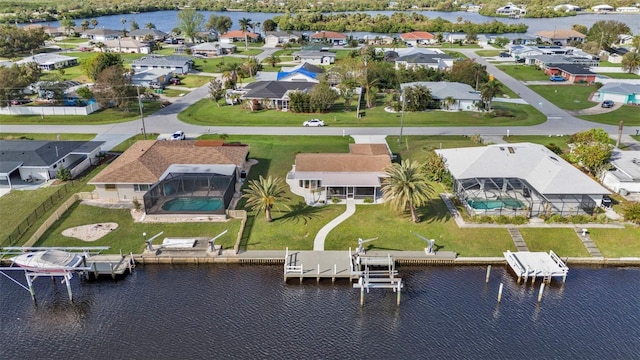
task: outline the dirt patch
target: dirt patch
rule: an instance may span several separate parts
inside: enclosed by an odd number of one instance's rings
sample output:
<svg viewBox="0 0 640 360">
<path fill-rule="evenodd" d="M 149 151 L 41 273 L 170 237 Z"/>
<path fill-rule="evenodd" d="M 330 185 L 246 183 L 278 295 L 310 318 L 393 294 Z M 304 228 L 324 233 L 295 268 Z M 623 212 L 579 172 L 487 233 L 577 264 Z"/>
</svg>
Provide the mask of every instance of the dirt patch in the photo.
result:
<svg viewBox="0 0 640 360">
<path fill-rule="evenodd" d="M 109 233 L 114 230 L 117 229 L 118 225 L 117 223 L 98 223 L 96 224 L 84 225 L 66 229 L 62 233 L 63 236 L 75 238 L 83 241 L 90 242 L 96 241 Z"/>
</svg>

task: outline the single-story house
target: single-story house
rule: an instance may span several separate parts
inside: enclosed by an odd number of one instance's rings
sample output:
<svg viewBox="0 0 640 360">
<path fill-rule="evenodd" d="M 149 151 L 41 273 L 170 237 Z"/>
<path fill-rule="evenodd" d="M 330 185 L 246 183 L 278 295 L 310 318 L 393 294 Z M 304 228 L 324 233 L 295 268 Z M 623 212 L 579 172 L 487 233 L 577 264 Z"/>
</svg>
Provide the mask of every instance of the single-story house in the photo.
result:
<svg viewBox="0 0 640 360">
<path fill-rule="evenodd" d="M 298 42 L 302 37 L 304 33 L 297 31 L 267 31 L 265 38 L 265 46 L 270 47 L 275 47 L 281 44 L 292 42 Z"/>
<path fill-rule="evenodd" d="M 347 37 L 346 35 L 341 33 L 330 31 L 319 31 L 309 36 L 310 40 L 316 42 L 327 42 L 334 45 L 343 45 L 346 43 Z"/>
<path fill-rule="evenodd" d="M 583 9 L 579 6 L 570 4 L 560 4 L 562 5 L 557 5 L 553 7 L 554 11 L 563 12 L 581 11 Z"/>
<path fill-rule="evenodd" d="M 382 178 L 386 177 L 385 170 L 391 163 L 391 156 L 387 144 L 349 144 L 349 153 L 302 153 L 296 154 L 295 161 L 291 171 L 286 175 L 286 181 L 293 193 L 304 197 L 306 202 L 310 204 L 320 202 L 329 203 L 333 198 L 344 199 L 354 199 L 364 201 L 368 199 L 375 204 L 382 198 Z"/>
<path fill-rule="evenodd" d="M 514 45 L 536 45 L 537 41 L 536 37 L 525 34 L 517 33 L 505 33 L 503 34 L 490 34 L 486 35 L 490 43 L 493 43 L 497 37 L 505 38 L 509 40 L 509 44 Z"/>
<path fill-rule="evenodd" d="M 430 68 L 438 70 L 448 70 L 453 66 L 454 58 L 445 54 L 425 54 L 420 53 L 416 54 L 406 55 L 398 57 L 395 61 L 395 70 L 404 69 L 411 69 L 421 67 Z"/>
<path fill-rule="evenodd" d="M 441 109 L 455 111 L 478 111 L 476 104 L 481 102 L 481 97 L 480 93 L 467 84 L 455 82 L 413 82 L 400 84 L 402 90 L 407 87 L 420 86 L 427 87 L 430 91 L 433 101 L 438 102 Z M 448 99 L 454 99 L 453 103 L 448 103 Z"/>
<path fill-rule="evenodd" d="M 35 181 L 44 181 L 56 178 L 57 173 L 62 167 L 70 170 L 72 177 L 76 177 L 90 166 L 98 162 L 97 158 L 104 142 L 100 141 L 47 141 L 25 140 L 0 140 L 0 186 L 6 186 L 10 188 L 16 184 Z"/>
<path fill-rule="evenodd" d="M 635 36 L 630 34 L 620 34 L 619 36 L 618 34 L 618 39 L 617 43 L 620 45 L 624 46 L 625 45 L 631 45 L 633 42 Z"/>
<path fill-rule="evenodd" d="M 16 64 L 26 64 L 32 62 L 37 63 L 39 68 L 45 71 L 49 71 L 78 65 L 78 58 L 54 53 L 41 53 L 30 56 L 28 56 L 16 62 Z"/>
<path fill-rule="evenodd" d="M 93 29 L 89 29 L 81 32 L 81 37 L 86 38 L 90 40 L 103 42 L 107 40 L 112 40 L 123 36 L 123 30 L 116 30 L 101 28 L 95 28 Z"/>
<path fill-rule="evenodd" d="M 640 151 L 622 151 L 615 148 L 610 159 L 610 163 L 613 167 L 611 170 L 607 171 L 602 175 L 601 180 L 603 184 L 614 191 L 614 192 L 626 195 L 626 193 L 640 193 Z"/>
<path fill-rule="evenodd" d="M 618 7 L 616 8 L 616 12 L 623 13 L 633 13 L 640 12 L 640 8 L 636 6 L 624 6 L 622 7 Z"/>
<path fill-rule="evenodd" d="M 557 45 L 568 45 L 569 43 L 576 42 L 582 43 L 587 36 L 575 30 L 571 29 L 557 29 L 555 30 L 540 31 L 534 34 L 543 41 L 551 43 Z"/>
<path fill-rule="evenodd" d="M 601 4 L 601 5 L 594 6 L 590 9 L 595 12 L 607 12 L 614 11 L 614 7 L 605 4 Z"/>
<path fill-rule="evenodd" d="M 517 15 L 526 14 L 526 12 L 525 8 L 521 7 L 519 7 L 511 3 L 508 3 L 507 5 L 498 8 L 495 13 L 499 15 L 505 15 L 512 16 Z"/>
<path fill-rule="evenodd" d="M 395 39 L 391 36 L 382 34 L 379 35 L 365 34 L 362 38 L 366 45 L 389 45 L 393 44 L 394 40 Z"/>
<path fill-rule="evenodd" d="M 31 24 L 24 26 L 23 29 L 28 30 L 33 29 L 37 29 L 41 28 L 45 33 L 52 37 L 56 37 L 63 36 L 65 32 L 64 28 L 48 26 L 43 25 L 39 24 Z"/>
<path fill-rule="evenodd" d="M 593 214 L 595 209 L 602 204 L 602 198 L 611 192 L 573 166 L 544 146 L 530 143 L 514 143 L 512 144 L 498 144 L 481 147 L 459 148 L 434 150 L 438 155 L 442 156 L 453 179 L 454 194 L 465 206 L 469 214 L 519 215 L 528 217 L 547 216 L 558 214 L 564 216 L 580 214 Z"/>
<path fill-rule="evenodd" d="M 106 40 L 102 42 L 104 45 L 104 49 L 108 52 L 129 53 L 133 53 L 148 54 L 152 51 L 150 45 L 146 42 L 142 42 L 129 37 L 125 37 L 112 40 Z M 98 49 L 96 50 L 102 51 L 102 49 Z"/>
<path fill-rule="evenodd" d="M 416 47 L 419 45 L 428 45 L 436 43 L 436 39 L 434 35 L 428 32 L 422 31 L 411 31 L 413 32 L 403 33 L 399 35 L 400 37 L 407 45 Z"/>
<path fill-rule="evenodd" d="M 198 54 L 203 55 L 209 57 L 235 53 L 237 50 L 237 46 L 231 43 L 206 42 L 190 47 L 192 54 Z M 176 50 L 180 48 L 179 46 Z"/>
<path fill-rule="evenodd" d="M 294 60 L 298 60 L 302 62 L 305 62 L 316 65 L 326 65 L 333 64 L 335 61 L 336 53 L 327 51 L 315 51 L 303 50 L 292 53 Z"/>
<path fill-rule="evenodd" d="M 612 83 L 607 83 L 599 89 L 599 101 L 611 100 L 616 103 L 640 105 L 640 84 L 635 84 L 620 82 L 610 82 Z"/>
<path fill-rule="evenodd" d="M 449 43 L 453 43 L 460 42 L 467 43 L 467 33 L 443 33 L 443 42 Z M 487 36 L 483 34 L 476 34 L 476 40 L 477 44 L 482 45 L 486 45 L 490 42 Z"/>
<path fill-rule="evenodd" d="M 529 65 L 534 65 L 541 69 L 545 68 L 547 64 L 570 64 L 581 65 L 585 67 L 598 67 L 600 62 L 598 58 L 582 56 L 560 55 L 534 55 L 526 58 L 526 63 Z"/>
<path fill-rule="evenodd" d="M 245 33 L 249 42 L 254 42 L 260 39 L 260 35 L 256 33 L 252 32 L 245 31 L 239 30 L 231 30 L 221 35 L 220 34 L 219 39 L 220 43 L 231 43 L 239 41 L 245 41 Z"/>
<path fill-rule="evenodd" d="M 305 62 L 295 67 L 289 68 L 282 68 L 277 74 L 276 80 L 280 81 L 301 82 L 309 82 L 318 83 L 320 79 L 319 78 L 324 71 L 323 69 L 315 65 Z"/>
<path fill-rule="evenodd" d="M 148 68 L 144 70 L 139 71 L 135 71 L 131 79 L 132 84 L 137 86 L 150 87 L 152 84 L 157 85 L 164 85 L 168 83 L 170 79 L 174 77 L 173 70 L 169 69 Z"/>
<path fill-rule="evenodd" d="M 89 182 L 97 187 L 95 192 L 100 199 L 113 201 L 144 200 L 145 211 L 149 214 L 184 213 L 223 213 L 228 208 L 240 180 L 249 151 L 248 145 L 229 145 L 222 141 L 198 140 L 167 141 L 162 140 L 142 140 L 135 143 Z M 201 204 L 203 208 L 193 205 Z M 215 199 L 215 203 L 210 202 Z"/>
<path fill-rule="evenodd" d="M 241 97 L 241 99 L 262 101 L 265 100 L 270 100 L 270 108 L 287 111 L 289 107 L 289 92 L 299 91 L 306 92 L 312 89 L 317 84 L 314 82 L 303 82 L 299 81 L 295 82 L 287 81 L 257 81 L 247 84 L 242 90 L 246 92 Z"/>
<path fill-rule="evenodd" d="M 591 83 L 596 81 L 597 74 L 592 72 L 587 68 L 581 65 L 571 64 L 547 64 L 544 70 L 545 74 L 550 75 L 558 75 L 564 77 L 567 81 L 572 82 L 584 82 Z"/>
<path fill-rule="evenodd" d="M 140 41 L 145 41 L 149 40 L 158 41 L 162 41 L 168 37 L 168 34 L 162 31 L 155 29 L 148 29 L 136 29 L 129 32 L 129 37 L 133 38 Z"/>
<path fill-rule="evenodd" d="M 181 74 L 185 74 L 189 72 L 193 66 L 193 61 L 189 56 L 171 55 L 165 56 L 153 55 L 143 57 L 132 62 L 132 68 L 137 71 L 148 69 L 169 69 L 174 71 L 174 73 Z"/>
</svg>

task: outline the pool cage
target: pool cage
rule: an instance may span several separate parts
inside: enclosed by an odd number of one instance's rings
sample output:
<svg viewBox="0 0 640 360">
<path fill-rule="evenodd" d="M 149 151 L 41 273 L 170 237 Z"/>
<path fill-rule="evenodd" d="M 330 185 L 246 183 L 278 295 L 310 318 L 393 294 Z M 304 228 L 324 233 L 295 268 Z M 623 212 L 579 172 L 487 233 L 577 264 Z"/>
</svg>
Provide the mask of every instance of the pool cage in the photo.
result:
<svg viewBox="0 0 640 360">
<path fill-rule="evenodd" d="M 541 194 L 525 180 L 518 178 L 469 178 L 467 179 L 454 179 L 454 193 L 464 206 L 470 216 L 479 215 L 499 215 L 532 217 L 547 216 L 554 214 L 565 216 L 584 214 L 593 215 L 597 203 L 589 195 L 579 194 Z"/>
<path fill-rule="evenodd" d="M 196 213 L 211 214 L 224 214 L 234 195 L 236 179 L 236 173 L 229 175 L 214 173 L 170 173 L 158 183 L 151 187 L 143 197 L 146 214 L 192 214 Z M 173 202 L 187 199 L 187 205 L 190 202 L 195 204 L 210 203 L 219 205 L 215 209 L 205 206 L 183 206 L 178 210 L 168 205 Z"/>
</svg>

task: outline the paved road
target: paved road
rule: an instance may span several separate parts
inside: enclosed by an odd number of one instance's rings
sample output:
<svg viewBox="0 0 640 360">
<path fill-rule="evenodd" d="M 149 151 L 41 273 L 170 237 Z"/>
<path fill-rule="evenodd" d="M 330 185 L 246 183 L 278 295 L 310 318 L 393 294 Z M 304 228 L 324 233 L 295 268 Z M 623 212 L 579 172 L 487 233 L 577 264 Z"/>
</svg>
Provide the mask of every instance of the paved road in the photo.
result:
<svg viewBox="0 0 640 360">
<path fill-rule="evenodd" d="M 487 70 L 503 83 L 521 96 L 527 103 L 532 104 L 549 118 L 547 122 L 536 126 L 524 127 L 407 127 L 401 130 L 403 135 L 469 135 L 478 134 L 490 136 L 504 135 L 508 132 L 512 135 L 550 135 L 569 134 L 599 126 L 611 134 L 617 134 L 617 127 L 588 122 L 577 118 L 547 101 L 520 82 L 512 78 L 468 49 L 463 49 L 459 50 L 482 64 L 487 66 Z M 330 121 L 327 127 L 321 128 L 289 127 L 243 127 L 221 126 L 198 126 L 183 123 L 177 119 L 177 114 L 208 95 L 208 85 L 204 85 L 177 100 L 171 105 L 144 119 L 146 133 L 172 133 L 177 130 L 195 134 L 208 133 L 277 135 L 400 135 L 400 125 L 393 127 L 362 128 L 331 126 Z M 0 131 L 5 132 L 58 133 L 96 133 L 105 138 L 119 139 L 129 135 L 141 133 L 143 122 L 138 120 L 123 123 L 104 125 L 2 125 Z M 276 49 L 265 48 L 261 56 L 266 57 Z"/>
</svg>

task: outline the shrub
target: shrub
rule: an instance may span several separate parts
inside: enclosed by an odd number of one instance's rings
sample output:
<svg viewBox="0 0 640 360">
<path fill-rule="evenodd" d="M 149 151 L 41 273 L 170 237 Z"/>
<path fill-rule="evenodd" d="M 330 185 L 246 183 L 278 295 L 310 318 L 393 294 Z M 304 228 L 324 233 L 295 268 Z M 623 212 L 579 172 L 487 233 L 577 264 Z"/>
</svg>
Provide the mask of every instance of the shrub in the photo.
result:
<svg viewBox="0 0 640 360">
<path fill-rule="evenodd" d="M 629 202 L 623 209 L 623 213 L 625 220 L 633 223 L 640 224 L 640 203 L 636 202 Z"/>
<path fill-rule="evenodd" d="M 336 204 L 341 202 L 341 199 L 337 197 L 332 197 L 331 200 L 332 203 Z"/>
<path fill-rule="evenodd" d="M 134 198 L 132 202 L 136 210 L 140 210 L 142 206 L 140 202 L 136 199 L 138 198 Z"/>
<path fill-rule="evenodd" d="M 67 181 L 72 179 L 72 176 L 70 170 L 66 168 L 62 167 L 57 171 L 56 176 L 56 178 L 62 181 Z"/>
<path fill-rule="evenodd" d="M 373 199 L 371 198 L 366 198 L 362 201 L 366 204 L 370 204 L 373 203 Z"/>
</svg>

